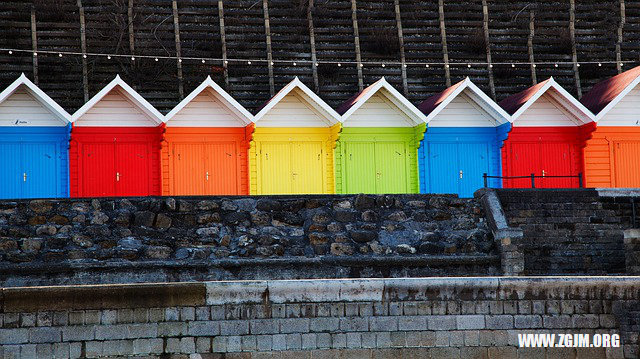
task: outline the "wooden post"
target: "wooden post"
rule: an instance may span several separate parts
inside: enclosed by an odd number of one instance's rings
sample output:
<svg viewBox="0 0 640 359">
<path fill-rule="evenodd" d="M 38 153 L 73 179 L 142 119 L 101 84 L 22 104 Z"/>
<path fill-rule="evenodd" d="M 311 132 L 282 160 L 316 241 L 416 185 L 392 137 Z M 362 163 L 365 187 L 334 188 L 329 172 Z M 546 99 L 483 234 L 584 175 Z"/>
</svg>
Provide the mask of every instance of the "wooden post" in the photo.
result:
<svg viewBox="0 0 640 359">
<path fill-rule="evenodd" d="M 487 69 L 489 77 L 489 85 L 491 93 L 492 99 L 496 101 L 496 95 L 492 65 L 492 61 L 490 43 L 489 29 L 488 25 L 489 21 L 487 0 L 482 0 L 483 14 L 483 28 L 485 44 L 486 51 L 487 65 Z"/>
<path fill-rule="evenodd" d="M 582 95 L 580 79 L 579 70 L 577 62 L 577 53 L 575 39 L 575 0 L 570 0 L 570 22 L 569 26 L 571 39 L 573 68 L 574 72 L 575 81 L 577 96 L 579 99 Z"/>
<path fill-rule="evenodd" d="M 31 9 L 31 29 L 32 49 L 35 53 L 33 55 L 37 54 L 38 47 L 37 44 L 37 35 L 36 16 L 34 6 Z M 37 86 L 39 82 L 38 73 L 38 60 L 37 56 L 32 56 L 33 76 L 34 82 Z"/>
<path fill-rule="evenodd" d="M 176 63 L 177 67 L 178 85 L 179 98 L 182 99 L 184 98 L 184 90 L 183 75 L 181 59 L 181 46 L 180 39 L 179 20 L 178 15 L 177 0 L 172 0 L 173 16 L 174 25 L 175 43 L 177 60 Z"/>
<path fill-rule="evenodd" d="M 226 39 L 225 30 L 224 17 L 223 0 L 218 0 L 218 8 L 219 22 L 221 41 L 221 47 L 223 63 L 223 75 L 226 87 L 228 91 L 229 85 L 228 66 L 227 62 Z"/>
<path fill-rule="evenodd" d="M 129 42 L 130 54 L 133 55 L 135 54 L 135 38 L 133 22 L 133 12 L 134 0 L 129 0 L 128 3 L 128 22 Z"/>
<path fill-rule="evenodd" d="M 443 59 L 445 64 L 444 68 L 445 70 L 446 86 L 449 87 L 451 86 L 451 80 L 449 66 L 449 60 L 447 47 L 446 34 L 445 22 L 444 15 L 444 9 L 443 0 L 439 0 L 438 2 L 440 30 L 443 55 Z"/>
<path fill-rule="evenodd" d="M 308 26 L 310 37 L 310 43 L 312 63 L 312 72 L 315 90 L 316 94 L 320 93 L 318 76 L 317 67 L 317 59 L 315 43 L 315 33 L 312 14 L 314 4 L 314 0 L 309 0 L 307 11 Z"/>
<path fill-rule="evenodd" d="M 81 0 L 77 0 L 77 4 L 79 11 L 80 30 L 81 46 L 81 51 L 83 55 L 81 61 L 82 61 L 83 83 L 83 90 L 84 100 L 86 103 L 89 99 L 88 82 L 88 72 L 86 54 L 87 50 L 86 41 L 86 27 L 84 9 Z"/>
<path fill-rule="evenodd" d="M 527 43 L 528 47 L 529 59 L 531 71 L 532 83 L 533 85 L 537 84 L 537 80 L 535 62 L 534 55 L 533 40 L 535 33 L 535 14 L 532 9 L 529 13 L 529 34 Z"/>
<path fill-rule="evenodd" d="M 622 61 L 621 56 L 621 44 L 623 40 L 623 28 L 625 24 L 626 20 L 626 13 L 625 4 L 624 0 L 619 0 L 620 8 L 620 20 L 617 33 L 618 37 L 616 45 L 616 64 L 617 72 L 620 73 L 622 72 L 621 61 Z"/>
<path fill-rule="evenodd" d="M 399 43 L 400 47 L 401 69 L 402 80 L 403 86 L 403 92 L 405 96 L 408 96 L 408 86 L 406 66 L 405 50 L 404 46 L 403 33 L 403 29 L 401 21 L 401 15 L 399 3 L 399 0 L 394 0 L 396 20 L 397 26 Z"/>
<path fill-rule="evenodd" d="M 266 40 L 267 52 L 267 60 L 269 79 L 270 92 L 271 96 L 275 96 L 275 88 L 273 70 L 273 64 L 272 47 L 270 29 L 270 21 L 268 9 L 268 0 L 263 0 L 263 10 L 265 29 Z"/>
<path fill-rule="evenodd" d="M 356 64 L 357 68 L 358 80 L 359 91 L 362 91 L 364 88 L 364 84 L 362 70 L 362 64 L 360 48 L 359 33 L 357 17 L 357 7 L 356 0 L 351 0 L 352 16 L 353 29 L 355 49 L 356 55 Z"/>
</svg>

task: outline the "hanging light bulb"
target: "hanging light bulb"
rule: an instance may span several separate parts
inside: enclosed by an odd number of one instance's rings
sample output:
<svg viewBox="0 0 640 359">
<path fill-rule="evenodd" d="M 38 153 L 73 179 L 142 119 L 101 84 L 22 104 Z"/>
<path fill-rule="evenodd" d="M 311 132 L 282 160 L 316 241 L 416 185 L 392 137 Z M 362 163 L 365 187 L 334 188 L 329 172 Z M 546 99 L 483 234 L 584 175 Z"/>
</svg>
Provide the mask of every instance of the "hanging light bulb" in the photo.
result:
<svg viewBox="0 0 640 359">
<path fill-rule="evenodd" d="M 406 68 L 407 68 L 407 64 L 404 64 L 403 67 Z"/>
<path fill-rule="evenodd" d="M 625 64 L 621 62 L 620 65 L 621 67 Z"/>
<path fill-rule="evenodd" d="M 580 63 L 577 63 L 576 66 L 579 67 L 581 66 Z"/>
<path fill-rule="evenodd" d="M 431 66 L 428 64 L 426 64 L 425 67 L 428 68 Z"/>
<path fill-rule="evenodd" d="M 179 57 L 178 62 L 182 63 L 182 59 L 180 58 Z"/>
<path fill-rule="evenodd" d="M 600 63 L 598 63 L 598 66 L 601 67 L 603 65 Z"/>
<path fill-rule="evenodd" d="M 226 66 L 228 64 L 228 60 L 225 60 L 224 63 Z"/>
<path fill-rule="evenodd" d="M 108 54 L 107 59 L 109 59 L 110 61 L 111 57 L 110 54 L 109 56 Z"/>
<path fill-rule="evenodd" d="M 13 51 L 9 50 L 8 52 L 11 56 L 13 53 Z"/>
<path fill-rule="evenodd" d="M 445 67 L 448 68 L 451 66 L 448 64 L 446 64 Z"/>
<path fill-rule="evenodd" d="M 471 64 L 467 64 L 467 67 L 470 68 L 471 68 Z"/>
<path fill-rule="evenodd" d="M 35 53 L 34 51 L 33 56 L 37 56 L 38 55 L 36 51 Z"/>
<path fill-rule="evenodd" d="M 515 64 L 512 63 L 511 66 L 513 69 L 515 66 Z"/>
<path fill-rule="evenodd" d="M 364 66 L 364 64 L 361 63 L 360 66 L 362 69 Z"/>
<path fill-rule="evenodd" d="M 132 56 L 131 59 L 131 61 L 135 61 L 135 57 Z"/>
<path fill-rule="evenodd" d="M 555 62 L 554 67 L 556 67 L 557 69 L 558 65 L 557 62 L 556 64 Z"/>
<path fill-rule="evenodd" d="M 341 67 L 341 63 L 338 63 L 337 66 L 340 67 Z"/>
<path fill-rule="evenodd" d="M 297 63 L 295 62 L 293 62 L 293 66 L 297 66 Z"/>
<path fill-rule="evenodd" d="M 204 65 L 205 61 L 203 58 L 201 61 Z"/>
<path fill-rule="evenodd" d="M 156 57 L 154 60 L 157 62 L 160 60 Z"/>
<path fill-rule="evenodd" d="M 83 54 L 83 58 L 86 59 L 87 57 L 87 55 L 85 54 Z"/>
<path fill-rule="evenodd" d="M 492 68 L 493 68 L 493 64 L 489 64 L 489 67 Z"/>
<path fill-rule="evenodd" d="M 534 63 L 532 65 L 535 69 L 537 65 Z"/>
<path fill-rule="evenodd" d="M 384 63 L 380 66 L 385 67 L 385 64 Z"/>
<path fill-rule="evenodd" d="M 247 65 L 251 65 L 251 61 L 246 62 L 249 64 Z"/>
<path fill-rule="evenodd" d="M 272 61 L 270 63 L 272 67 L 274 64 L 274 62 Z"/>
<path fill-rule="evenodd" d="M 59 57 L 63 57 L 62 53 L 59 53 L 58 55 Z"/>
</svg>

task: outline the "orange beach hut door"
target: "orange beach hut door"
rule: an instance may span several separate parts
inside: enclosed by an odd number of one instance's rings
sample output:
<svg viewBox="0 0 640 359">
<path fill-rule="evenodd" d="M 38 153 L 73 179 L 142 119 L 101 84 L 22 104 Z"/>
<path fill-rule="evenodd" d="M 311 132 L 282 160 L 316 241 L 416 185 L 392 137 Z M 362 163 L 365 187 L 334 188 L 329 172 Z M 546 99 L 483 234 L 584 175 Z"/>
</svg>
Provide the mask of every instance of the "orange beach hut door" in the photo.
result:
<svg viewBox="0 0 640 359">
<path fill-rule="evenodd" d="M 640 187 L 640 142 L 636 141 L 621 141 L 613 143 L 613 151 L 615 170 L 615 183 L 616 187 L 628 188 L 635 187 Z"/>
</svg>

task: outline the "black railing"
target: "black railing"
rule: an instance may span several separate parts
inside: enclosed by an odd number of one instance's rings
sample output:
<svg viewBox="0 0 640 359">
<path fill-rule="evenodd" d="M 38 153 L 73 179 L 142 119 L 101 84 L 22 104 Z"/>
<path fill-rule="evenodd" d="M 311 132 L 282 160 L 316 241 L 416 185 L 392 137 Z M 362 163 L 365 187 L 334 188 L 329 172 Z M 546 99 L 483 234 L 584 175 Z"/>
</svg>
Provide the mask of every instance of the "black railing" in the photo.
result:
<svg viewBox="0 0 640 359">
<path fill-rule="evenodd" d="M 488 178 L 503 179 L 531 179 L 531 188 L 535 188 L 535 178 L 578 178 L 579 188 L 583 188 L 583 178 L 582 173 L 578 173 L 578 175 L 570 176 L 551 176 L 547 175 L 541 176 L 537 176 L 533 173 L 528 176 L 490 176 L 485 173 L 483 174 L 484 186 L 485 188 L 488 187 Z"/>
</svg>

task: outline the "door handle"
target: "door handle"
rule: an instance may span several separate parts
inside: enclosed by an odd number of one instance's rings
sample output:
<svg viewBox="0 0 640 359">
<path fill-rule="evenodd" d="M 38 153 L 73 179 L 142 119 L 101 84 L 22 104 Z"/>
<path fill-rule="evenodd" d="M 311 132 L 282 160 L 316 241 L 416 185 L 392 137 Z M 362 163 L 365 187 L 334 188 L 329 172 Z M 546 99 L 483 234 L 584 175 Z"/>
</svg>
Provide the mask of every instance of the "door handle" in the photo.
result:
<svg viewBox="0 0 640 359">
<path fill-rule="evenodd" d="M 116 172 L 116 181 L 119 181 L 120 180 L 120 176 L 119 172 Z"/>
<path fill-rule="evenodd" d="M 463 179 L 463 172 L 461 169 L 459 172 L 459 178 L 462 179 Z"/>
<path fill-rule="evenodd" d="M 379 172 L 377 172 L 376 175 L 377 178 L 380 178 L 381 177 L 381 173 Z"/>
<path fill-rule="evenodd" d="M 23 182 L 26 182 L 27 180 L 27 175 L 25 171 L 23 174 Z"/>
<path fill-rule="evenodd" d="M 206 179 L 208 182 L 209 178 L 209 173 L 207 170 L 206 175 Z"/>
<path fill-rule="evenodd" d="M 542 170 L 542 177 L 545 177 L 546 173 L 545 170 Z"/>
</svg>

